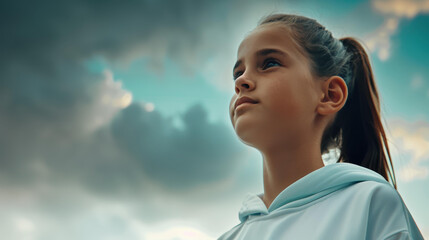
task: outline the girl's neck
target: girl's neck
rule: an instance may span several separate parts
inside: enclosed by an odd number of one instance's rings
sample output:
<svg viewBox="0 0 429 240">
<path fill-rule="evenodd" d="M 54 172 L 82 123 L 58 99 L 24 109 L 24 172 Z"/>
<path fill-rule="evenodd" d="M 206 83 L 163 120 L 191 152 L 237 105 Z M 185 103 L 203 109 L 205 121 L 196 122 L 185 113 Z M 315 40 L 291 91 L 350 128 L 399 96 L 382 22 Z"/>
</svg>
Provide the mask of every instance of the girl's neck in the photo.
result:
<svg viewBox="0 0 429 240">
<path fill-rule="evenodd" d="M 292 150 L 283 148 L 284 150 L 273 152 L 272 150 L 269 154 L 263 153 L 263 168 L 264 190 L 264 194 L 262 198 L 267 208 L 269 207 L 278 194 L 293 183 L 311 172 L 324 166 L 323 159 L 322 161 L 320 150 L 316 148 L 312 149 L 309 148 L 308 144 L 301 144 L 303 145 Z"/>
</svg>

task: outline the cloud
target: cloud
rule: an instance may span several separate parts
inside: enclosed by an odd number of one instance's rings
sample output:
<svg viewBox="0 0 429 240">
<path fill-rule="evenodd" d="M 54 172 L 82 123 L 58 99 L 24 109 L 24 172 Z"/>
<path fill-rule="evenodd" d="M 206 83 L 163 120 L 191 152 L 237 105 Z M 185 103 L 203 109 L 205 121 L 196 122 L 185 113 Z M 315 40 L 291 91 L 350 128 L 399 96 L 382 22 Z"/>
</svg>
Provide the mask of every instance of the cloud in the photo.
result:
<svg viewBox="0 0 429 240">
<path fill-rule="evenodd" d="M 20 204 L 21 209 L 12 209 L 16 204 L 9 204 L 9 206 L 1 206 L 2 214 L 0 221 L 2 224 L 2 237 L 8 239 L 41 239 L 48 240 L 61 239 L 65 240 L 78 239 L 120 239 L 159 240 L 188 239 L 204 239 L 209 240 L 216 239 L 198 222 L 194 222 L 183 220 L 166 220 L 158 222 L 142 219 L 133 210 L 132 206 L 128 206 L 117 202 L 110 202 L 100 199 L 88 199 L 78 203 L 83 203 L 86 205 L 77 205 L 74 210 L 74 214 L 65 215 L 60 218 L 54 216 L 54 211 L 44 212 L 39 210 L 36 206 L 29 208 L 30 205 Z"/>
<path fill-rule="evenodd" d="M 371 52 L 376 52 L 380 60 L 385 61 L 391 56 L 391 49 L 392 45 L 391 41 L 391 37 L 398 32 L 398 27 L 403 18 L 411 19 L 420 14 L 429 13 L 429 0 L 373 0 L 371 3 L 373 9 L 385 16 L 385 20 L 379 28 L 367 35 L 366 42 Z"/>
<path fill-rule="evenodd" d="M 121 148 L 128 152 L 131 156 L 151 178 L 157 179 L 171 189 L 181 189 L 224 178 L 229 175 L 236 164 L 233 160 L 238 152 L 234 138 L 224 125 L 208 123 L 207 114 L 201 105 L 195 105 L 181 116 L 184 128 L 183 130 L 172 128 L 171 121 L 165 119 L 157 112 L 148 112 L 138 104 L 133 104 L 121 112 L 113 122 L 111 129 L 113 137 L 118 143 Z"/>
<path fill-rule="evenodd" d="M 407 182 L 417 179 L 426 179 L 429 174 L 429 170 L 426 168 L 422 168 L 418 166 L 413 165 L 412 165 L 401 168 L 399 174 L 399 178 Z"/>
<path fill-rule="evenodd" d="M 187 129 L 183 131 L 175 128 L 157 112 L 153 103 L 133 103 L 133 94 L 123 87 L 110 68 L 101 73 L 89 71 L 84 62 L 101 55 L 112 67 L 137 58 L 148 57 L 154 65 L 168 57 L 180 63 L 182 68 L 193 72 L 203 64 L 201 59 L 206 59 L 225 48 L 226 34 L 218 34 L 229 25 L 226 21 L 218 21 L 220 13 L 228 17 L 232 16 L 229 8 L 219 8 L 231 4 L 226 2 L 200 1 L 186 4 L 175 1 L 141 1 L 132 3 L 118 3 L 111 1 L 98 4 L 85 1 L 29 2 L 24 5 L 13 1 L 2 4 L 0 16 L 6 38 L 1 38 L 0 75 L 0 129 L 2 133 L 0 140 L 2 178 L 30 183 L 42 175 L 53 179 L 60 178 L 79 181 L 89 180 L 88 186 L 102 186 L 105 179 L 102 173 L 94 172 L 99 167 L 104 167 L 103 172 L 111 174 L 112 186 L 140 180 L 138 171 L 145 167 L 152 168 L 155 172 L 145 170 L 147 174 L 168 185 L 166 178 L 184 188 L 189 187 L 172 178 L 178 177 L 190 184 L 196 177 L 204 178 L 208 182 L 228 175 L 227 161 L 235 152 L 232 137 L 224 125 L 208 123 L 202 106 L 193 108 L 182 117 Z M 180 171 L 166 168 L 164 163 L 171 161 L 169 153 L 178 158 L 177 162 L 173 162 Z M 143 142 L 133 144 L 133 140 L 145 141 L 149 145 L 141 147 Z M 128 163 L 135 168 L 130 170 L 120 165 Z M 171 173 L 171 175 L 153 174 L 158 171 Z M 222 151 L 216 150 L 217 145 L 224 147 Z M 136 172 L 127 176 L 127 171 Z M 132 119 L 134 115 L 142 118 Z M 152 124 L 157 131 L 151 129 Z"/>
<path fill-rule="evenodd" d="M 372 3 L 374 8 L 381 13 L 388 15 L 391 15 L 402 18 L 402 17 L 407 18 L 413 18 L 419 14 L 425 13 L 429 13 L 429 0 L 373 0 Z"/>
<path fill-rule="evenodd" d="M 410 181 L 418 179 L 426 179 L 429 174 L 429 170 L 428 166 L 429 160 L 429 123 L 424 121 L 412 122 L 408 122 L 401 120 L 393 120 L 391 126 L 390 135 L 389 139 L 393 140 L 393 146 L 397 148 L 397 157 L 401 158 L 404 156 L 408 157 L 405 164 L 399 168 L 399 178 L 405 181 Z"/>
<path fill-rule="evenodd" d="M 259 4 L 253 1 L 243 6 L 237 2 L 223 1 L 214 2 L 209 0 L 193 1 L 186 3 L 169 0 L 165 1 L 152 1 L 148 0 L 128 2 L 103 1 L 103 4 L 81 0 L 75 1 L 58 1 L 54 3 L 43 1 L 22 4 L 13 1 L 3 4 L 0 14 L 1 22 L 6 23 L 3 34 L 8 38 L 2 38 L 2 53 L 1 64 L 5 69 L 11 65 L 25 62 L 30 65 L 45 67 L 49 64 L 49 59 L 66 58 L 72 61 L 82 61 L 94 57 L 100 57 L 106 59 L 115 66 L 126 66 L 136 59 L 148 57 L 150 69 L 162 72 L 164 62 L 166 58 L 172 59 L 179 64 L 185 73 L 192 74 L 214 61 L 221 63 L 230 56 L 235 56 L 235 43 L 248 28 L 238 31 L 244 25 L 248 27 L 256 25 L 256 12 L 263 13 L 263 9 L 271 9 L 265 4 Z M 232 66 L 227 66 L 228 76 L 231 77 Z M 239 7 L 250 11 L 234 11 Z M 249 19 L 254 21 L 248 24 Z"/>
<path fill-rule="evenodd" d="M 38 3 L 28 3 L 24 5 L 12 1 L 3 5 L 2 20 L 9 23 L 6 29 L 6 35 L 11 36 L 6 41 L 6 55 L 14 59 L 31 55 L 35 58 L 41 57 L 35 54 L 39 53 L 52 57 L 61 56 L 76 59 L 80 59 L 97 54 L 104 56 L 111 60 L 136 56 L 136 52 L 153 57 L 164 57 L 166 53 L 174 58 L 178 57 L 183 61 L 190 59 L 198 53 L 196 47 L 201 39 L 199 30 L 213 24 L 210 20 L 215 16 L 211 11 L 213 5 L 212 1 L 199 1 L 192 4 L 185 4 L 174 1 L 163 2 L 153 1 L 143 1 L 122 3 L 107 1 L 100 4 L 84 1 L 61 1 L 50 3 L 42 1 Z"/>
<path fill-rule="evenodd" d="M 231 178 L 236 169 L 239 158 L 234 156 L 242 149 L 230 136 L 223 125 L 208 122 L 205 116 L 207 113 L 199 104 L 185 112 L 182 117 L 185 128 L 179 130 L 169 125 L 169 119 L 165 119 L 158 111 L 147 112 L 143 104 L 133 102 L 130 106 L 120 111 L 110 123 L 86 135 L 52 135 L 49 139 L 43 138 L 43 132 L 34 131 L 30 137 L 16 129 L 12 132 L 27 138 L 27 148 L 18 148 L 9 142 L 3 142 L 1 151 L 2 167 L 0 178 L 1 231 L 11 239 L 20 239 L 30 235 L 37 239 L 90 239 L 92 235 L 101 238 L 152 239 L 144 237 L 149 233 L 155 236 L 163 236 L 166 231 L 171 233 L 172 229 L 162 229 L 155 231 L 147 224 L 159 222 L 172 217 L 179 218 L 198 219 L 204 223 L 215 212 L 220 210 L 216 198 L 218 193 L 231 187 Z M 133 213 L 131 218 L 120 214 Z M 206 236 L 200 231 L 198 236 Z M 203 210 L 207 215 L 201 216 Z"/>
<path fill-rule="evenodd" d="M 379 59 L 385 61 L 390 57 L 391 53 L 391 39 L 390 41 L 391 36 L 397 32 L 398 28 L 399 20 L 396 18 L 389 18 L 385 20 L 382 26 L 381 26 L 376 30 L 367 36 L 365 42 L 370 50 L 371 52 L 376 52 Z"/>
<path fill-rule="evenodd" d="M 114 80 L 113 72 L 108 69 L 103 70 L 104 79 L 97 86 L 94 90 L 93 94 L 98 97 L 94 97 L 91 108 L 89 109 L 90 113 L 85 125 L 88 132 L 92 132 L 92 131 L 101 127 L 109 123 L 112 118 L 117 114 L 119 110 L 127 107 L 131 104 L 132 100 L 132 93 L 122 88 L 122 83 L 118 80 Z"/>
<path fill-rule="evenodd" d="M 224 85 L 221 81 L 232 83 L 231 79 L 218 75 L 226 61 L 223 53 L 230 52 L 231 38 L 240 34 L 228 24 L 237 20 L 249 25 L 240 14 L 247 14 L 245 5 L 238 14 L 235 10 L 239 5 L 230 6 L 231 2 L 198 1 L 185 3 L 176 1 L 152 1 L 122 2 L 106 1 L 100 3 L 77 1 L 4 2 L 0 10 L 0 22 L 4 36 L 0 40 L 0 184 L 0 231 L 6 239 L 30 238 L 37 239 L 143 239 L 150 228 L 148 222 L 155 223 L 171 217 L 182 218 L 189 216 L 210 223 L 210 214 L 220 214 L 218 203 L 229 204 L 231 197 L 218 200 L 218 192 L 238 189 L 233 180 L 243 148 L 229 127 L 208 120 L 207 110 L 197 103 L 178 117 L 184 128 L 175 128 L 170 119 L 163 116 L 152 102 L 136 102 L 130 88 L 125 90 L 121 80 L 115 78 L 114 69 L 124 68 L 135 59 L 147 58 L 154 71 L 162 71 L 164 59 L 171 59 L 179 63 L 185 73 L 190 74 L 201 68 L 213 70 L 207 79 L 220 88 Z M 89 59 L 100 58 L 106 61 L 108 66 L 103 72 L 91 72 L 85 64 Z M 203 237 L 204 232 L 195 227 Z"/>
<path fill-rule="evenodd" d="M 157 240 L 215 240 L 215 238 L 211 237 L 197 229 L 191 227 L 185 226 L 175 226 L 170 228 L 161 230 L 162 231 L 156 231 L 150 232 L 145 235 L 146 239 Z"/>
<path fill-rule="evenodd" d="M 178 191 L 214 182 L 230 176 L 238 163 L 236 157 L 243 149 L 229 128 L 222 124 L 210 123 L 205 109 L 200 105 L 193 106 L 179 118 L 183 123 L 184 129 L 174 127 L 170 119 L 166 119 L 148 103 L 133 103 L 125 108 L 115 102 L 124 98 L 129 93 L 114 83 L 104 79 L 94 86 L 90 99 L 65 110 L 61 109 L 58 118 L 55 112 L 47 112 L 46 116 L 28 112 L 2 110 L 0 122 L 0 130 L 9 138 L 1 137 L 1 179 L 6 183 L 33 185 L 44 179 L 49 179 L 56 184 L 77 183 L 90 190 L 107 197 L 128 196 L 141 187 L 139 182 L 148 180 L 153 181 L 168 189 Z M 20 107 L 31 108 L 25 105 L 15 106 L 11 100 L 8 106 L 11 110 Z M 103 100 L 107 94 L 109 101 Z M 48 104 L 42 107 L 53 108 Z M 80 92 L 86 89 L 75 89 Z"/>
</svg>

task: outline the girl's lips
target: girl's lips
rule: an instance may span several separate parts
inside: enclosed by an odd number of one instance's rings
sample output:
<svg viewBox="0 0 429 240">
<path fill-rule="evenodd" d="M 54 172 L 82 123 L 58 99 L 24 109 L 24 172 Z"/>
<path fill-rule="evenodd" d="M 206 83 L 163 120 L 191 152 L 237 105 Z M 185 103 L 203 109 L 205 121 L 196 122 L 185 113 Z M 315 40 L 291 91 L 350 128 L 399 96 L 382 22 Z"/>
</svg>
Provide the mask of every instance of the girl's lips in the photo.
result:
<svg viewBox="0 0 429 240">
<path fill-rule="evenodd" d="M 244 102 L 246 103 L 243 103 L 237 106 L 234 111 L 235 113 L 235 115 L 237 115 L 241 113 L 242 112 L 244 111 L 241 111 L 247 108 L 252 105 L 254 105 L 257 103 Z"/>
<path fill-rule="evenodd" d="M 246 103 L 250 103 L 254 104 L 258 102 L 257 101 L 251 98 L 246 96 L 241 96 L 243 97 L 238 98 L 235 103 L 234 105 L 234 109 L 235 109 L 240 105 Z"/>
<path fill-rule="evenodd" d="M 245 106 L 256 104 L 257 103 L 244 102 L 246 103 L 243 103 L 237 106 L 236 109 L 236 110 Z"/>
</svg>

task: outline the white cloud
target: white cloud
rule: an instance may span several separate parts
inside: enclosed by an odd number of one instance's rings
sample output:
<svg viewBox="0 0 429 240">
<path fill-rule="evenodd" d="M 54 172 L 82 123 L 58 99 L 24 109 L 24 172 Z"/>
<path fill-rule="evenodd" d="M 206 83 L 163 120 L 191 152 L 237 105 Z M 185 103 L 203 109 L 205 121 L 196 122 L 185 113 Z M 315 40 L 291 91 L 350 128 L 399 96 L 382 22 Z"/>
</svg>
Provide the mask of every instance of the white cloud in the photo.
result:
<svg viewBox="0 0 429 240">
<path fill-rule="evenodd" d="M 215 240 L 215 238 L 209 236 L 203 232 L 195 228 L 186 226 L 176 226 L 174 227 L 169 228 L 159 231 L 152 231 L 145 234 L 145 239 L 152 240 Z"/>
<path fill-rule="evenodd" d="M 429 162 L 429 122 L 420 121 L 412 123 L 401 120 L 392 121 L 389 139 L 393 140 L 393 146 L 397 147 L 398 158 L 404 155 L 409 156 L 409 160 L 406 161 L 405 166 L 400 166 L 398 176 L 401 180 L 410 181 L 417 179 L 426 179 L 429 174 L 429 170 L 427 166 L 423 166 Z"/>
<path fill-rule="evenodd" d="M 90 114 L 87 115 L 88 117 L 86 126 L 89 131 L 90 132 L 110 122 L 113 117 L 122 109 L 128 107 L 131 103 L 133 98 L 132 93 L 122 88 L 122 82 L 119 80 L 115 80 L 113 72 L 109 69 L 105 69 L 103 72 L 104 78 L 97 86 L 95 92 L 92 94 L 96 95 L 90 109 Z"/>
<path fill-rule="evenodd" d="M 372 7 L 377 11 L 385 16 L 386 18 L 382 25 L 377 29 L 373 32 L 368 35 L 366 42 L 371 51 L 372 52 L 376 52 L 380 60 L 385 61 L 390 57 L 391 53 L 391 38 L 398 30 L 398 26 L 401 19 L 406 18 L 411 19 L 420 14 L 429 12 L 429 0 L 372 0 Z"/>
<path fill-rule="evenodd" d="M 392 136 L 397 139 L 401 139 L 403 149 L 409 151 L 413 153 L 413 157 L 412 162 L 418 163 L 429 157 L 429 126 L 423 126 L 419 124 L 410 124 L 407 126 L 401 126 L 403 127 L 397 126 L 392 132 Z"/>
<path fill-rule="evenodd" d="M 429 170 L 426 168 L 422 168 L 418 166 L 414 166 L 410 164 L 410 165 L 407 166 L 400 169 L 399 175 L 398 177 L 402 180 L 403 180 L 407 182 L 417 179 L 426 179 L 429 173 Z"/>
<path fill-rule="evenodd" d="M 370 50 L 372 52 L 376 52 L 380 60 L 386 60 L 390 57 L 391 53 L 391 43 L 390 39 L 392 35 L 396 33 L 398 28 L 399 20 L 398 18 L 388 18 L 378 29 L 373 32 L 366 38 L 365 42 Z"/>
<path fill-rule="evenodd" d="M 17 230 L 22 233 L 30 233 L 34 231 L 35 230 L 35 226 L 33 222 L 29 219 L 24 217 L 21 217 L 13 219 L 14 221 L 14 225 L 15 225 Z"/>
<path fill-rule="evenodd" d="M 0 213 L 0 230 L 3 239 L 51 240 L 56 239 L 68 240 L 75 239 L 85 240 L 90 239 L 102 239 L 111 240 L 115 239 L 148 240 L 216 240 L 208 231 L 207 221 L 201 220 L 205 217 L 196 218 L 187 216 L 187 220 L 179 219 L 179 215 L 159 218 L 147 209 L 156 208 L 155 205 L 149 206 L 142 206 L 154 200 L 147 196 L 143 202 L 138 199 L 127 201 L 116 201 L 98 197 L 92 193 L 78 188 L 66 188 L 59 190 L 49 185 L 42 188 L 40 187 L 19 190 L 7 187 L 2 188 L 8 193 L 0 195 Z M 27 194 L 31 201 L 23 200 Z M 199 209 L 207 207 L 195 206 Z M 182 204 L 175 207 L 184 207 Z M 191 205 L 186 207 L 190 209 Z"/>
<path fill-rule="evenodd" d="M 108 69 L 104 69 L 103 73 L 105 77 L 103 83 L 101 87 L 103 91 L 101 97 L 101 103 L 114 107 L 122 109 L 127 107 L 132 101 L 132 94 L 126 90 L 122 89 L 122 82 L 119 80 L 115 81 L 114 79 L 113 72 Z"/>
<path fill-rule="evenodd" d="M 417 15 L 423 13 L 429 13 L 429 0 L 374 0 L 372 3 L 373 7 L 378 11 L 384 14 L 397 16 L 398 17 L 414 18 Z"/>
</svg>

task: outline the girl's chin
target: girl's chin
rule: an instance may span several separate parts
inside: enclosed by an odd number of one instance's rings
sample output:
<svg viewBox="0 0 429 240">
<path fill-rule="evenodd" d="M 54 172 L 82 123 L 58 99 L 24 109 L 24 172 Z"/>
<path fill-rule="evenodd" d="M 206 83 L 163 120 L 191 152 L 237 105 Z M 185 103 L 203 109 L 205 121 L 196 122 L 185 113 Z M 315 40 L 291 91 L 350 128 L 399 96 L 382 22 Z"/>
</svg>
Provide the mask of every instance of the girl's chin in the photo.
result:
<svg viewBox="0 0 429 240">
<path fill-rule="evenodd" d="M 238 137 L 240 140 L 241 141 L 247 145 L 252 146 L 258 145 L 257 144 L 257 139 L 258 141 L 260 135 L 256 132 L 251 129 L 247 128 L 242 131 L 240 131 L 237 129 L 236 128 L 236 133 Z"/>
</svg>

